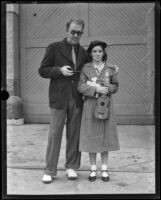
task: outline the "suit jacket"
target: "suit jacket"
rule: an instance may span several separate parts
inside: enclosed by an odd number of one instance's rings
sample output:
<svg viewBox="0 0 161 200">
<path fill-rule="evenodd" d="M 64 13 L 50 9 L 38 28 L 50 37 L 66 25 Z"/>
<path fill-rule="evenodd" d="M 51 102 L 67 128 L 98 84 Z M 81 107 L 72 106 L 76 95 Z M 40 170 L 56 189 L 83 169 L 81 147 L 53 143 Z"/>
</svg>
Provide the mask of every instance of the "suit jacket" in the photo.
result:
<svg viewBox="0 0 161 200">
<path fill-rule="evenodd" d="M 50 79 L 49 90 L 49 104 L 50 108 L 64 109 L 67 106 L 70 95 L 73 95 L 76 101 L 77 108 L 82 106 L 82 96 L 77 90 L 80 72 L 79 74 L 78 72 L 73 75 L 69 77 L 62 75 L 60 68 L 66 65 L 67 65 L 74 69 L 74 64 L 71 56 L 71 52 L 69 46 L 66 41 L 66 37 L 64 40 L 50 44 L 47 48 L 39 69 L 38 68 L 38 73 L 39 73 L 41 77 Z M 85 49 L 78 44 L 77 60 L 76 69 L 77 71 L 81 71 L 82 68 L 85 63 L 89 61 L 88 55 Z"/>
</svg>

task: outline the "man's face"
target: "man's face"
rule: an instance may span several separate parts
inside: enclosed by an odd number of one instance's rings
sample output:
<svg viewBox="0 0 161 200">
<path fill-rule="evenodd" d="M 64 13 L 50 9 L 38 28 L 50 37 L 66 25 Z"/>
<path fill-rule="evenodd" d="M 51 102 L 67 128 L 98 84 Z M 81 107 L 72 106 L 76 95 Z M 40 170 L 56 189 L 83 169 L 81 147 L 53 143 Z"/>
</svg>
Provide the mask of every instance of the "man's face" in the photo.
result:
<svg viewBox="0 0 161 200">
<path fill-rule="evenodd" d="M 70 24 L 70 26 L 67 32 L 67 41 L 71 44 L 75 45 L 79 43 L 81 36 L 83 32 L 82 28 L 83 29 L 82 25 L 79 25 L 73 22 Z"/>
</svg>

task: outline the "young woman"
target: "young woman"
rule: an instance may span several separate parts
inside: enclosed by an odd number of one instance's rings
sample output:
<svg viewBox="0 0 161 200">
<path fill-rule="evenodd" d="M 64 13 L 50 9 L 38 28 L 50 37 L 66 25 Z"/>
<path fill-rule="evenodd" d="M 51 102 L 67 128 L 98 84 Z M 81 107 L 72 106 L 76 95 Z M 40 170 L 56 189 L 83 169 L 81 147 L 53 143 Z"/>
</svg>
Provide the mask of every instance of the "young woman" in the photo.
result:
<svg viewBox="0 0 161 200">
<path fill-rule="evenodd" d="M 118 82 L 117 77 L 118 67 L 110 64 L 107 61 L 107 55 L 105 49 L 108 45 L 104 42 L 98 41 L 94 41 L 90 43 L 87 51 L 91 57 L 91 62 L 88 63 L 83 67 L 78 85 L 78 91 L 83 94 L 84 98 L 84 102 L 83 109 L 81 125 L 80 137 L 79 146 L 79 150 L 83 152 L 88 152 L 91 166 L 91 170 L 89 176 L 89 181 L 95 181 L 97 174 L 97 168 L 96 159 L 97 153 L 101 153 L 101 159 L 102 163 L 101 170 L 101 174 L 102 180 L 106 182 L 109 181 L 108 166 L 108 152 L 111 151 L 119 150 L 119 143 L 117 129 L 113 111 L 113 94 L 118 91 Z M 108 117 L 102 118 L 104 119 L 99 118 L 95 115 L 96 107 L 98 103 L 99 98 L 103 95 L 108 98 L 104 98 L 105 102 L 105 108 L 102 109 L 103 111 L 107 109 L 106 100 L 108 100 Z M 98 78 L 102 72 L 105 73 L 106 71 L 107 78 L 108 80 L 103 82 L 108 82 L 108 84 L 99 84 Z"/>
</svg>

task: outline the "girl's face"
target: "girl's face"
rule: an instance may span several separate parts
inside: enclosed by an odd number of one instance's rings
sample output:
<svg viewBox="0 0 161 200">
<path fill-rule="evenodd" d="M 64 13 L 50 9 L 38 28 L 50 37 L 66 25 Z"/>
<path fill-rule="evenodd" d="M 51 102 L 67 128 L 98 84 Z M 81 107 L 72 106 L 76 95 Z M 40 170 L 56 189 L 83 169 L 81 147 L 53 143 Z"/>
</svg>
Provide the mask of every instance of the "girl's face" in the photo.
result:
<svg viewBox="0 0 161 200">
<path fill-rule="evenodd" d="M 103 50 L 101 46 L 96 46 L 94 47 L 93 48 L 91 52 L 91 54 L 93 61 L 99 62 L 100 60 L 101 62 L 104 54 Z"/>
</svg>

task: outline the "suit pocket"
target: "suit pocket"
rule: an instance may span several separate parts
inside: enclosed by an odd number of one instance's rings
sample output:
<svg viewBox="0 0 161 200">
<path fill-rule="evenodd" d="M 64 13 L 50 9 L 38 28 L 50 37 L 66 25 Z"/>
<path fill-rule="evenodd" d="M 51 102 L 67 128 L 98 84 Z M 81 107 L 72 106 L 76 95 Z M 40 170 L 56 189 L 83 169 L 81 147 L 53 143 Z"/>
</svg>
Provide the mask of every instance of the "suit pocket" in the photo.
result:
<svg viewBox="0 0 161 200">
<path fill-rule="evenodd" d="M 52 81 L 50 84 L 49 91 L 49 98 L 51 103 L 53 103 L 57 102 L 57 98 L 60 92 L 59 91 L 58 87 L 57 82 Z"/>
</svg>

